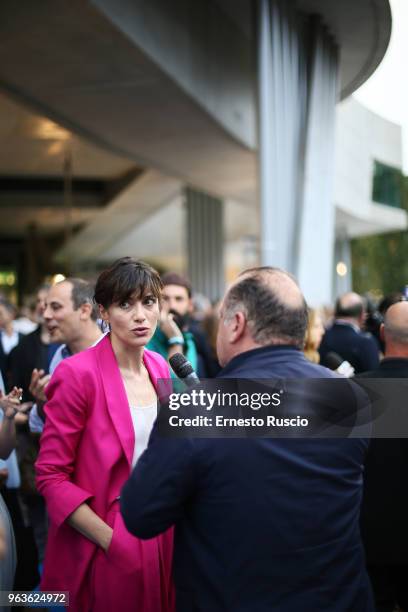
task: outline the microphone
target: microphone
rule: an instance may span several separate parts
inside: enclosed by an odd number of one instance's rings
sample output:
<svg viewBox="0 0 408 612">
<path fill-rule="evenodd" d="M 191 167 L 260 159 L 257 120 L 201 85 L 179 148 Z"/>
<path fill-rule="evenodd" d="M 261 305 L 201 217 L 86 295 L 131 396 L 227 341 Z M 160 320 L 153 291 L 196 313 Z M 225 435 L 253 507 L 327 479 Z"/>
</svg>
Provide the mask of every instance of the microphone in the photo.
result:
<svg viewBox="0 0 408 612">
<path fill-rule="evenodd" d="M 338 354 L 334 352 L 328 352 L 324 359 L 324 365 L 330 369 L 348 378 L 354 376 L 355 371 L 353 367 L 349 362 L 345 360 Z"/>
<path fill-rule="evenodd" d="M 188 387 L 192 387 L 201 383 L 191 364 L 182 353 L 175 353 L 169 360 L 171 366 L 174 372 L 179 379 L 183 380 Z"/>
</svg>

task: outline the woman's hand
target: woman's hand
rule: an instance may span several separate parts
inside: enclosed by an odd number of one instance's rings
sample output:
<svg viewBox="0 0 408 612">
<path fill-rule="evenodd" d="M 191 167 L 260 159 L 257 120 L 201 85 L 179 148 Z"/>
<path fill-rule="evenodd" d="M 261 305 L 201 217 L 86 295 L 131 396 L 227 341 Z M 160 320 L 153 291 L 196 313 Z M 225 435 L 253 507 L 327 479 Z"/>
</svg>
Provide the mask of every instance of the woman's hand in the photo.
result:
<svg viewBox="0 0 408 612">
<path fill-rule="evenodd" d="M 106 553 L 108 550 L 110 546 L 112 540 L 113 534 L 113 529 L 106 524 L 106 529 L 103 534 L 101 534 L 99 545 L 104 551 Z"/>
<path fill-rule="evenodd" d="M 27 412 L 32 406 L 32 402 L 26 402 L 21 404 L 22 394 L 22 389 L 20 388 L 14 387 L 10 393 L 5 394 L 0 390 L 0 406 L 4 413 L 5 418 L 9 419 L 13 419 L 17 414 L 23 414 Z"/>
<path fill-rule="evenodd" d="M 77 507 L 67 519 L 69 524 L 87 538 L 99 546 L 100 546 L 106 553 L 110 545 L 112 539 L 113 531 L 111 527 L 90 508 L 88 504 L 84 503 Z"/>
</svg>

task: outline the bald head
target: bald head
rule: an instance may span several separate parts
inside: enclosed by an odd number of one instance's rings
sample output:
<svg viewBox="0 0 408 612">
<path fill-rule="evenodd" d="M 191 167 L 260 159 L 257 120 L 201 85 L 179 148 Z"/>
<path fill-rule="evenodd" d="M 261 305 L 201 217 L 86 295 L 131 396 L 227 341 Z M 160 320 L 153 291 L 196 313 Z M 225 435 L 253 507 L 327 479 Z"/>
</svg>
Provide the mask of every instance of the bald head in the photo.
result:
<svg viewBox="0 0 408 612">
<path fill-rule="evenodd" d="M 291 275 L 280 269 L 271 267 L 260 267 L 247 270 L 241 274 L 229 290 L 224 301 L 225 316 L 227 317 L 240 309 L 245 313 L 252 337 L 258 345 L 278 344 L 290 344 L 302 348 L 307 324 L 307 307 L 303 296 L 295 280 Z"/>
<path fill-rule="evenodd" d="M 304 302 L 304 298 L 294 277 L 288 273 L 278 268 L 270 267 L 264 267 L 254 268 L 244 271 L 238 278 L 237 283 L 246 278 L 253 278 L 257 280 L 271 291 L 278 300 L 289 308 L 295 309 L 303 307 Z"/>
<path fill-rule="evenodd" d="M 403 301 L 392 305 L 387 309 L 384 320 L 384 336 L 386 347 L 386 354 L 388 354 L 391 348 L 397 346 L 406 353 L 407 358 L 408 356 L 408 302 Z"/>
<path fill-rule="evenodd" d="M 362 298 L 359 294 L 352 292 L 348 292 L 339 297 L 336 302 L 335 314 L 336 318 L 342 318 L 360 320 L 364 313 L 364 303 Z"/>
</svg>

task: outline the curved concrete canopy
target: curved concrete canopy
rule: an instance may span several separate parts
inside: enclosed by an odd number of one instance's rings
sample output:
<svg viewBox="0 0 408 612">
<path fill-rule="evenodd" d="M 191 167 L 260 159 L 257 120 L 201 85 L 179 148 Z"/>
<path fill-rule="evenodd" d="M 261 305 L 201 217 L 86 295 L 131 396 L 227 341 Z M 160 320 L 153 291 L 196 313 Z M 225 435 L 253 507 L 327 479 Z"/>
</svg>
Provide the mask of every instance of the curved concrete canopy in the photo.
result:
<svg viewBox="0 0 408 612">
<path fill-rule="evenodd" d="M 392 21 L 389 0 L 298 0 L 299 9 L 308 13 L 317 13 L 321 15 L 338 43 L 341 50 L 340 55 L 340 95 L 342 99 L 348 96 L 366 81 L 375 70 L 385 55 L 390 40 Z"/>
<path fill-rule="evenodd" d="M 341 100 L 349 95 L 368 79 L 375 70 L 383 58 L 389 43 L 391 32 L 391 12 L 388 0 L 297 0 L 298 9 L 304 13 L 321 15 L 341 48 L 340 63 L 340 94 Z M 252 13 L 251 0 L 217 0 L 217 2 L 229 16 L 239 27 L 248 39 L 252 39 L 254 30 L 251 26 L 251 17 Z"/>
</svg>

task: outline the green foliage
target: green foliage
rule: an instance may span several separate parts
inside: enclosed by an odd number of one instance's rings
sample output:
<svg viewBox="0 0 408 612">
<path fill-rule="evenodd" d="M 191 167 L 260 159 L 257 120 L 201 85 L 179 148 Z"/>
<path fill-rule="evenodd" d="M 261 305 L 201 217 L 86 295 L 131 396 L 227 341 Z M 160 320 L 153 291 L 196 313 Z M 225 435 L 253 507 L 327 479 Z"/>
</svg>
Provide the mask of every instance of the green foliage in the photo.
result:
<svg viewBox="0 0 408 612">
<path fill-rule="evenodd" d="M 352 267 L 353 289 L 359 293 L 372 292 L 385 294 L 400 290 L 408 283 L 408 232 L 404 231 L 356 239 L 351 242 L 352 254 Z"/>
<path fill-rule="evenodd" d="M 359 293 L 372 292 L 385 294 L 400 290 L 408 283 L 408 230 L 396 232 L 355 239 L 351 241 L 353 289 Z M 408 177 L 403 177 L 401 172 L 401 207 L 408 211 Z"/>
</svg>

